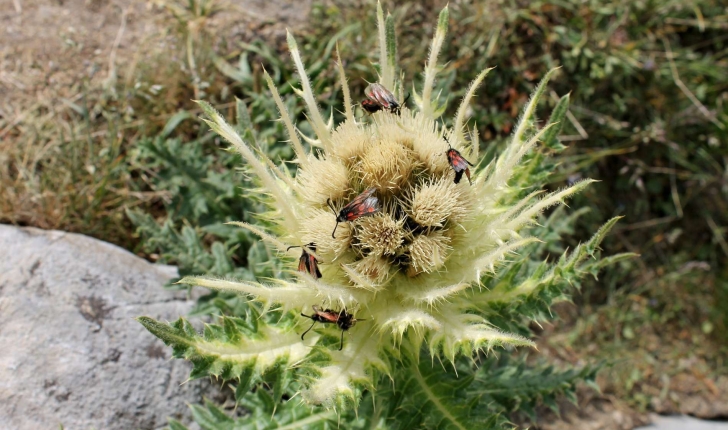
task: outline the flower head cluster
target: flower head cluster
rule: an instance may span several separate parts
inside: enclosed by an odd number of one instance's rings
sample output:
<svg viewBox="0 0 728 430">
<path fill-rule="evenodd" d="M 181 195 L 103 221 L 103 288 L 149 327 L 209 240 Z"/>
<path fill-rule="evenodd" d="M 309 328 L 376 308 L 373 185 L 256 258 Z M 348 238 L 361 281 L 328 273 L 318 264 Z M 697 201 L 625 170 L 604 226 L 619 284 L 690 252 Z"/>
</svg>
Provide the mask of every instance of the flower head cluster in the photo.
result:
<svg viewBox="0 0 728 430">
<path fill-rule="evenodd" d="M 260 188 L 248 192 L 268 202 L 269 211 L 261 216 L 263 226 L 235 223 L 255 233 L 290 262 L 290 277 L 260 283 L 200 277 L 186 277 L 182 283 L 241 293 L 260 303 L 264 312 L 274 306 L 297 319 L 295 324 L 267 325 L 249 339 L 236 339 L 233 346 L 206 345 L 207 353 L 215 355 L 230 369 L 252 367 L 261 373 L 282 361 L 312 370 L 303 397 L 313 403 L 335 404 L 357 399 L 359 387 L 371 387 L 376 374 L 391 372 L 390 360 L 405 353 L 415 358 L 424 344 L 432 355 L 454 360 L 457 354 L 467 354 L 501 345 L 532 345 L 528 339 L 496 329 L 479 311 L 473 298 L 493 293 L 481 288 L 481 279 L 519 249 L 539 239 L 519 234 L 547 207 L 559 203 L 588 184 L 583 182 L 536 199 L 537 192 L 517 200 L 518 190 L 509 185 L 521 159 L 541 140 L 552 124 L 536 130 L 533 119 L 536 106 L 551 73 L 539 84 L 506 148 L 487 166 L 479 160 L 478 134 L 466 129 L 466 109 L 489 70 L 480 73 L 467 91 L 450 128 L 437 121 L 442 109 L 432 97 L 438 58 L 447 29 L 448 9 L 442 11 L 431 47 L 421 91 L 413 93 L 413 109 L 405 103 L 403 83 L 395 79 L 396 74 L 392 20 L 384 17 L 379 7 L 380 72 L 376 95 L 369 95 L 358 119 L 341 63 L 338 67 L 344 98 L 345 121 L 337 125 L 325 121 L 315 101 L 296 41 L 289 33 L 288 44 L 301 81 L 297 94 L 305 101 L 314 136 L 306 136 L 295 127 L 271 79 L 265 75 L 296 155 L 297 170 L 294 175 L 252 148 L 208 104 L 200 103 L 208 116 L 208 124 L 239 151 Z M 530 285 L 520 285 L 498 300 L 530 293 Z M 313 323 L 334 323 L 313 329 L 303 341 L 299 336 Z M 336 329 L 347 329 L 341 350 Z M 313 354 L 326 360 L 312 363 Z"/>
</svg>

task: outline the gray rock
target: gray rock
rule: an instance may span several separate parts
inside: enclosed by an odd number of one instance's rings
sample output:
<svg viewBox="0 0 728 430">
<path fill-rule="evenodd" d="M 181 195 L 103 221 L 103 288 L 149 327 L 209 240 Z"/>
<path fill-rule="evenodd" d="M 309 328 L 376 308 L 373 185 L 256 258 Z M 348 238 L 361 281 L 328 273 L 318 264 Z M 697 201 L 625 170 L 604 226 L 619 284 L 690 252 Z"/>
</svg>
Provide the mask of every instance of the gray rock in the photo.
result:
<svg viewBox="0 0 728 430">
<path fill-rule="evenodd" d="M 634 430 L 728 430 L 728 422 L 712 421 L 701 420 L 686 415 L 664 416 L 653 414 L 650 416 L 651 425 L 637 428 Z"/>
<path fill-rule="evenodd" d="M 187 378 L 191 366 L 183 360 L 169 360 L 171 351 L 132 318 L 145 314 L 162 320 L 173 320 L 189 311 L 193 303 L 182 293 L 173 293 L 161 287 L 167 280 L 178 275 L 175 267 L 151 264 L 116 246 L 77 234 L 0 225 L 0 429 L 57 429 L 61 423 L 66 429 L 153 429 L 165 426 L 169 416 L 187 421 L 187 402 L 198 403 L 209 382 L 194 381 L 181 385 Z"/>
</svg>

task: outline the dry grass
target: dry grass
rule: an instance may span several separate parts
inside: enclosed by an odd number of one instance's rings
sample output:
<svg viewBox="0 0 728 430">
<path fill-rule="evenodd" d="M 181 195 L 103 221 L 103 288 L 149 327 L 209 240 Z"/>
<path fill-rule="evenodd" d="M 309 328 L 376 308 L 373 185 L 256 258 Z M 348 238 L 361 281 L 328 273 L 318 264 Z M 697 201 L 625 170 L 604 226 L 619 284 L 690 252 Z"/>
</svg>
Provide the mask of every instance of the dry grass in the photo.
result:
<svg viewBox="0 0 728 430">
<path fill-rule="evenodd" d="M 141 169 L 134 164 L 134 147 L 140 137 L 157 134 L 171 117 L 184 109 L 194 116 L 195 108 L 192 99 L 219 95 L 227 83 L 225 78 L 214 71 L 211 46 L 215 34 L 223 28 L 227 37 L 243 37 L 262 27 L 255 17 L 235 15 L 214 16 L 223 7 L 221 2 L 209 1 L 187 7 L 188 3 L 171 0 L 157 2 L 157 8 L 149 9 L 143 1 L 119 0 L 106 4 L 72 1 L 46 6 L 35 0 L 23 1 L 21 9 L 7 12 L 8 29 L 0 38 L 0 162 L 0 222 L 84 233 L 134 249 L 133 227 L 124 214 L 127 209 L 141 205 L 148 211 L 160 213 L 164 193 L 153 191 Z M 263 24 L 263 34 L 271 38 L 280 33 L 281 27 Z M 55 18 L 49 19 L 40 8 L 50 8 Z M 186 127 L 179 130 L 195 134 L 196 127 Z M 227 98 L 230 102 L 234 94 L 228 91 Z"/>
</svg>

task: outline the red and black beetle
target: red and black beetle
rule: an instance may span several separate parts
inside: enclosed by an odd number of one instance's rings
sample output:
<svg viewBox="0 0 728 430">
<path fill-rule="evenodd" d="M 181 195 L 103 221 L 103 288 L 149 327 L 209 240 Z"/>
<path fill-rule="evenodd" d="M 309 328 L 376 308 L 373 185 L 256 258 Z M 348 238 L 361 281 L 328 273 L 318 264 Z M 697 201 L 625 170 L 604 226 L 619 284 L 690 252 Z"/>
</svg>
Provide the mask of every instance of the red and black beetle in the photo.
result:
<svg viewBox="0 0 728 430">
<path fill-rule="evenodd" d="M 370 83 L 365 90 L 366 99 L 361 102 L 362 108 L 369 113 L 374 113 L 382 109 L 385 109 L 398 115 L 400 114 L 401 104 L 397 101 L 395 97 L 387 88 L 380 84 L 376 83 Z M 405 99 L 406 104 L 407 99 Z"/>
<path fill-rule="evenodd" d="M 291 246 L 287 248 L 287 251 L 293 248 L 302 247 L 302 253 L 299 259 L 298 271 L 301 272 L 307 273 L 316 279 L 318 279 L 322 277 L 321 273 L 318 268 L 318 262 L 316 258 L 311 254 L 306 251 L 306 249 L 301 246 Z M 313 242 L 306 244 L 305 246 L 315 253 L 316 251 L 316 244 Z"/>
<path fill-rule="evenodd" d="M 360 194 L 351 201 L 339 211 L 338 216 L 330 199 L 327 199 L 327 203 L 336 216 L 336 225 L 332 233 L 332 238 L 335 238 L 335 232 L 339 222 L 348 222 L 353 221 L 361 217 L 368 216 L 376 214 L 380 210 L 378 198 L 373 195 L 377 188 L 371 187 Z"/>
<path fill-rule="evenodd" d="M 457 185 L 459 183 L 464 173 L 465 173 L 471 186 L 472 184 L 469 166 L 475 166 L 465 159 L 458 150 L 454 149 L 451 145 L 446 154 L 450 165 L 455 172 L 455 177 L 454 181 Z"/>
<path fill-rule="evenodd" d="M 348 313 L 343 309 L 339 312 L 329 309 L 323 309 L 318 306 L 312 306 L 314 312 L 311 316 L 301 313 L 301 316 L 312 319 L 313 321 L 312 325 L 302 334 L 301 339 L 303 340 L 305 335 L 313 328 L 316 322 L 327 323 L 334 323 L 342 330 L 339 350 L 343 350 L 343 340 L 344 332 L 348 330 L 355 325 L 357 321 L 364 321 L 362 320 L 357 320 L 353 315 Z"/>
</svg>

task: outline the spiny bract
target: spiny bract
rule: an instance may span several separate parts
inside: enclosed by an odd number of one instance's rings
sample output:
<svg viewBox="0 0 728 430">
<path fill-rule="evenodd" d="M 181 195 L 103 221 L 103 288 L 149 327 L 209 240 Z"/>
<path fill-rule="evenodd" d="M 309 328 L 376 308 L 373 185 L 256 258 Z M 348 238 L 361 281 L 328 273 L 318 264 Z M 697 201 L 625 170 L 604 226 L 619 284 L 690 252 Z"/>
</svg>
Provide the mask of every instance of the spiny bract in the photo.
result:
<svg viewBox="0 0 728 430">
<path fill-rule="evenodd" d="M 265 78 L 287 128 L 298 166 L 295 176 L 251 148 L 213 108 L 201 101 L 209 126 L 233 145 L 245 159 L 249 173 L 259 181 L 260 189 L 248 191 L 269 204 L 269 212 L 261 216 L 266 228 L 238 222 L 288 258 L 291 277 L 261 283 L 198 277 L 185 277 L 180 283 L 241 293 L 262 304 L 263 313 L 275 306 L 287 316 L 281 323 L 261 324 L 248 338 L 228 335 L 227 342 L 194 337 L 189 327 L 180 322 L 175 340 L 145 319 L 142 323 L 170 344 L 189 334 L 187 357 L 210 357 L 219 365 L 208 373 L 240 380 L 249 368 L 260 374 L 280 364 L 309 370 L 302 397 L 311 403 L 338 406 L 357 402 L 362 388 L 372 388 L 376 377 L 391 371 L 391 363 L 406 354 L 416 359 L 423 343 L 433 355 L 453 361 L 457 354 L 468 354 L 502 345 L 532 345 L 531 340 L 493 328 L 477 306 L 492 300 L 507 301 L 533 292 L 534 284 L 515 285 L 506 292 L 482 289 L 481 278 L 496 270 L 499 263 L 520 248 L 539 239 L 518 235 L 546 208 L 583 189 L 590 181 L 584 181 L 538 199 L 535 192 L 520 200 L 513 197 L 522 191 L 510 183 L 520 161 L 554 124 L 538 129 L 534 126 L 535 107 L 553 70 L 538 86 L 525 109 L 509 144 L 496 159 L 484 166 L 479 164 L 477 133 L 466 130 L 466 108 L 489 70 L 480 73 L 467 91 L 450 129 L 436 120 L 444 109 L 432 95 L 438 56 L 447 30 L 448 8 L 442 10 L 424 73 L 424 87 L 413 95 L 415 111 L 403 105 L 398 112 L 385 109 L 357 118 L 342 65 L 337 64 L 344 97 L 345 122 L 335 125 L 325 122 L 318 108 L 296 42 L 289 33 L 288 44 L 301 81 L 301 89 L 294 90 L 306 102 L 309 120 L 316 137 L 302 135 L 293 123 L 269 75 Z M 299 337 L 311 321 L 297 315 L 311 312 L 312 306 L 345 310 L 361 321 L 347 332 L 341 352 L 326 334 L 339 336 L 334 326 L 310 332 L 303 342 Z M 396 77 L 392 20 L 379 9 L 380 68 L 379 83 L 403 101 L 403 84 Z M 332 238 L 338 211 L 359 194 L 374 186 L 379 212 L 340 224 Z M 320 280 L 296 270 L 301 248 L 286 249 L 311 243 L 322 274 Z M 455 173 L 446 154 L 451 146 L 473 165 L 472 186 L 466 179 L 455 184 Z M 301 137 L 313 148 L 306 152 Z M 330 199 L 337 213 L 326 205 Z"/>
</svg>

